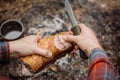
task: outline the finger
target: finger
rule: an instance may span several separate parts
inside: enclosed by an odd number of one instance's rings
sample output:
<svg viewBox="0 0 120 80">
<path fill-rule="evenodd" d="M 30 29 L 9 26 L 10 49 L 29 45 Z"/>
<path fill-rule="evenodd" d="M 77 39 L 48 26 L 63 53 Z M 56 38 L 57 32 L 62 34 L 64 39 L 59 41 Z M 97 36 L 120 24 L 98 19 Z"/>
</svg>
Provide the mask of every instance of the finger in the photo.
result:
<svg viewBox="0 0 120 80">
<path fill-rule="evenodd" d="M 40 35 L 37 35 L 37 39 L 41 39 Z"/>
<path fill-rule="evenodd" d="M 41 39 L 40 34 L 42 32 L 38 31 L 40 32 L 37 32 L 36 36 L 37 34 L 37 42 Z"/>
<path fill-rule="evenodd" d="M 75 42 L 76 44 L 76 36 L 72 35 L 63 35 L 63 39 L 66 41 L 71 42 Z"/>
<path fill-rule="evenodd" d="M 69 31 L 65 34 L 68 35 L 73 35 L 73 32 L 71 31 Z"/>
<path fill-rule="evenodd" d="M 69 36 L 70 35 L 73 35 L 73 32 L 72 31 L 68 31 Z"/>
<path fill-rule="evenodd" d="M 86 25 L 82 23 L 78 24 L 80 29 L 82 30 L 82 29 L 86 28 Z"/>
<path fill-rule="evenodd" d="M 78 50 L 79 47 L 76 45 L 75 44 L 74 50 Z"/>
<path fill-rule="evenodd" d="M 39 35 L 34 35 L 34 42 L 36 46 L 38 42 L 40 39 L 41 39 Z"/>
<path fill-rule="evenodd" d="M 36 46 L 38 44 L 36 43 L 40 40 L 38 36 L 36 35 L 35 35 L 30 38 L 28 39 L 34 39 L 32 40 L 30 41 L 33 42 L 35 43 Z"/>
<path fill-rule="evenodd" d="M 37 40 L 40 40 L 41 39 L 39 31 L 36 36 L 37 36 Z"/>
<path fill-rule="evenodd" d="M 52 52 L 48 51 L 49 50 L 42 49 L 38 47 L 35 48 L 35 53 L 46 57 L 51 57 L 52 56 Z"/>
</svg>

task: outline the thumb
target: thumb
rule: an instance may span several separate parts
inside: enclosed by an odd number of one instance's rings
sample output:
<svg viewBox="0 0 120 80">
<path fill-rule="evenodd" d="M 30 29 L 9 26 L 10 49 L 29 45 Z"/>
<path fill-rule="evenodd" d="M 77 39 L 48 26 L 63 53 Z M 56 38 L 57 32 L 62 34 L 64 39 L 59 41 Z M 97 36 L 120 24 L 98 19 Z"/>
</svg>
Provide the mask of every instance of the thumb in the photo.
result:
<svg viewBox="0 0 120 80">
<path fill-rule="evenodd" d="M 38 47 L 35 48 L 35 53 L 46 57 L 51 57 L 52 56 L 52 52 L 49 51 L 45 49 L 42 49 Z"/>
<path fill-rule="evenodd" d="M 82 31 L 87 28 L 88 28 L 85 24 L 81 23 L 79 24 L 78 25 L 81 30 Z"/>
<path fill-rule="evenodd" d="M 72 42 L 76 43 L 77 39 L 76 41 L 77 37 L 76 39 L 77 36 L 71 35 L 63 35 L 63 38 L 65 41 Z"/>
</svg>

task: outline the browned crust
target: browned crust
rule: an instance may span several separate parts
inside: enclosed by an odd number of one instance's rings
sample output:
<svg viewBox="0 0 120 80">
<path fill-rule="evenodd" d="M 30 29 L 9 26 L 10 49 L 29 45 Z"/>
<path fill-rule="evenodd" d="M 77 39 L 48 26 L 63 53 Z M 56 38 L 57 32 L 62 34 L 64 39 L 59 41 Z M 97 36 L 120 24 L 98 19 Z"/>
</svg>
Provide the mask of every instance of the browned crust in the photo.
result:
<svg viewBox="0 0 120 80">
<path fill-rule="evenodd" d="M 39 41 L 38 42 L 38 46 L 41 48 L 46 49 L 52 52 L 52 57 L 49 58 L 38 55 L 32 55 L 24 57 L 21 58 L 25 64 L 26 62 L 27 66 L 28 64 L 30 68 L 35 72 L 37 72 L 39 70 L 43 69 L 44 67 L 52 62 L 56 61 L 56 59 L 60 58 L 65 55 L 66 52 L 68 52 L 72 51 L 73 47 L 74 46 L 71 46 L 66 50 L 63 51 L 56 48 L 54 44 L 54 37 L 56 36 L 49 36 L 49 37 L 42 39 Z M 66 34 L 66 32 L 62 32 L 58 34 L 56 35 L 62 35 Z"/>
</svg>

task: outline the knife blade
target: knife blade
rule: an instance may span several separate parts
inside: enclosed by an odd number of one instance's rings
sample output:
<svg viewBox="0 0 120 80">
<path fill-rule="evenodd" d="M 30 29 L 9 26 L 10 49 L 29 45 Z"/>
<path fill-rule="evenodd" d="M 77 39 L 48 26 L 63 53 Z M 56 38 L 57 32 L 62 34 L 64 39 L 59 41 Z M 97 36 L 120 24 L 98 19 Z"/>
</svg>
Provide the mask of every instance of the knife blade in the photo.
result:
<svg viewBox="0 0 120 80">
<path fill-rule="evenodd" d="M 72 24 L 72 26 L 71 30 L 74 34 L 75 35 L 79 35 L 80 33 L 80 29 L 75 18 L 72 8 L 70 4 L 69 0 L 65 0 L 65 6 L 68 14 L 71 20 Z M 80 49 L 79 48 L 80 57 L 83 59 L 88 59 L 88 58 L 85 54 L 85 52 L 84 52 Z"/>
</svg>

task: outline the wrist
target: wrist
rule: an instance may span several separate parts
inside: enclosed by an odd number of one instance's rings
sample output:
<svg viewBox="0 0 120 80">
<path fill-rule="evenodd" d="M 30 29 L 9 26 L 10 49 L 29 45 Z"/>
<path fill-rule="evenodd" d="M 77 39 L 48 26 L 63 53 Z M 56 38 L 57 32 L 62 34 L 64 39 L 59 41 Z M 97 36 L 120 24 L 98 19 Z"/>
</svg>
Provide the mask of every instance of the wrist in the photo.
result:
<svg viewBox="0 0 120 80">
<path fill-rule="evenodd" d="M 17 41 L 11 41 L 10 43 L 9 41 L 10 53 L 10 57 L 15 58 L 13 57 L 18 57 L 18 46 L 19 46 Z"/>
<path fill-rule="evenodd" d="M 86 50 L 86 54 L 89 58 L 91 53 L 94 49 L 99 49 L 103 50 L 101 46 L 99 45 L 95 46 L 93 46 Z"/>
<path fill-rule="evenodd" d="M 9 44 L 8 42 L 0 42 L 0 48 L 1 46 L 0 55 L 0 64 L 5 64 L 9 62 L 10 51 Z"/>
</svg>

